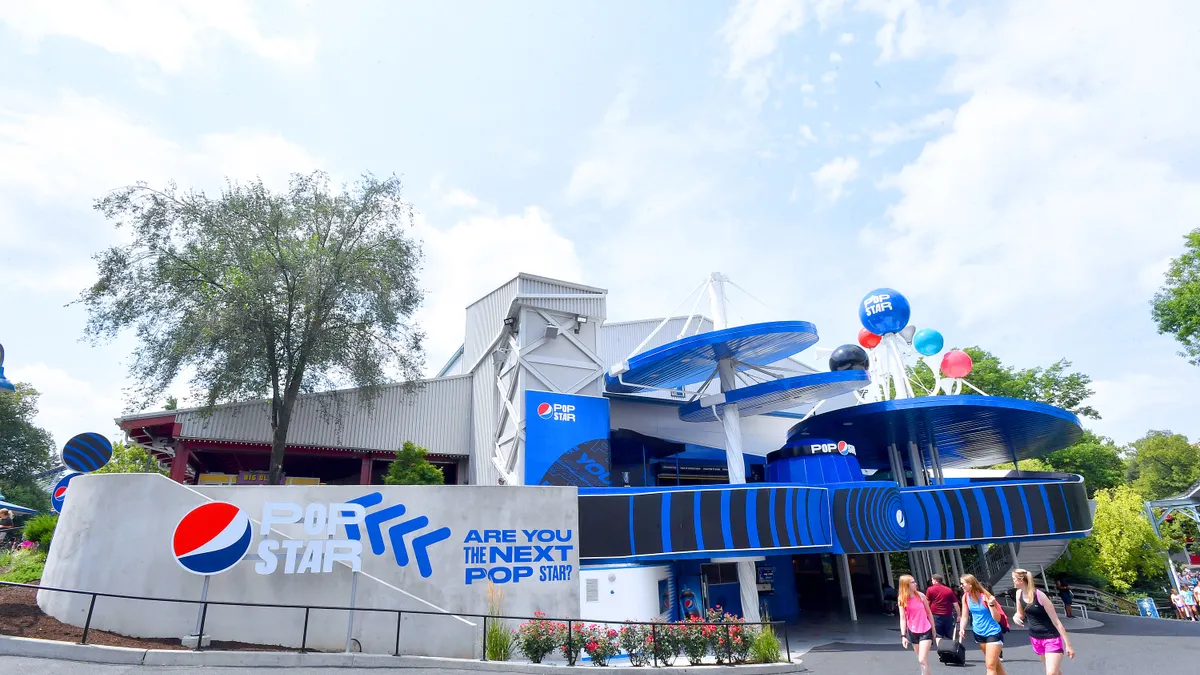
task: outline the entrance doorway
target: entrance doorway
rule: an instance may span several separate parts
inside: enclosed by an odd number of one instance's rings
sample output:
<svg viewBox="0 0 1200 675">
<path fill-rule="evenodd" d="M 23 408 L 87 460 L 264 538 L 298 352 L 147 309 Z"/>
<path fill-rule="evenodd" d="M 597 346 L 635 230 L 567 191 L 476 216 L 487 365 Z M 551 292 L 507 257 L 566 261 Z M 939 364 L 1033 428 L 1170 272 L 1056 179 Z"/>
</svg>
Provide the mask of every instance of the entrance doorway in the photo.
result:
<svg viewBox="0 0 1200 675">
<path fill-rule="evenodd" d="M 844 605 L 839 585 L 835 557 L 830 554 L 810 554 L 793 556 L 793 562 L 798 598 L 798 604 L 802 614 L 807 611 L 821 613 L 836 610 Z"/>
</svg>

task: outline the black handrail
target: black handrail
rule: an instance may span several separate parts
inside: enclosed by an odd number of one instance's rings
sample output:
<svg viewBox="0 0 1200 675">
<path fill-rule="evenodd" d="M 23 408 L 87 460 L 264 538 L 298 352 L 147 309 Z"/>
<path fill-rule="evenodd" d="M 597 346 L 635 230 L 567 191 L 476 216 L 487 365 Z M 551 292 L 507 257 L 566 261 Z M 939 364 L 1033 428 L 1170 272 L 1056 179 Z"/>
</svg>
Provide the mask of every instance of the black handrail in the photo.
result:
<svg viewBox="0 0 1200 675">
<path fill-rule="evenodd" d="M 274 609 L 303 609 L 305 613 L 301 647 L 300 652 L 306 651 L 309 616 L 311 610 L 359 612 L 397 612 L 396 650 L 393 656 L 399 656 L 400 627 L 403 614 L 479 618 L 483 621 L 484 648 L 483 659 L 486 660 L 486 625 L 488 619 L 499 620 L 565 622 L 568 626 L 568 651 L 573 647 L 573 633 L 570 629 L 574 623 L 617 625 L 651 626 L 652 632 L 656 632 L 657 626 L 670 625 L 705 626 L 725 626 L 728 631 L 732 623 L 723 621 L 689 621 L 681 622 L 659 621 L 634 621 L 592 620 L 565 618 L 560 619 L 543 616 L 521 616 L 423 610 L 398 610 L 393 608 L 354 607 L 319 605 L 307 605 L 165 598 L 90 591 L 12 582 L 0 581 L 0 586 L 27 588 L 39 591 L 47 591 L 90 596 L 89 608 L 80 644 L 87 644 L 96 599 L 100 597 L 128 600 L 198 605 L 202 606 L 196 646 L 195 651 L 202 650 L 203 632 L 209 605 Z M 766 621 L 752 622 L 738 621 L 737 626 L 785 626 L 785 621 Z M 785 628 L 784 633 L 787 655 L 787 662 L 791 664 L 790 643 Z"/>
</svg>

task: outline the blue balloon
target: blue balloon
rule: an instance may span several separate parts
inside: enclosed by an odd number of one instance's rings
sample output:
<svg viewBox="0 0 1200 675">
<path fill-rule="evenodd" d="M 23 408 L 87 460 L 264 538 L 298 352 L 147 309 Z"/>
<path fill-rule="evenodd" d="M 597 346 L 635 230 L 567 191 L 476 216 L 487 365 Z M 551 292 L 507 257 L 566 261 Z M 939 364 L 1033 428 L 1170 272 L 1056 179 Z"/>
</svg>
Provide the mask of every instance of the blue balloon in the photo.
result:
<svg viewBox="0 0 1200 675">
<path fill-rule="evenodd" d="M 879 288 L 872 291 L 860 302 L 859 315 L 862 325 L 873 333 L 881 336 L 891 333 L 897 333 L 904 329 L 908 323 L 910 315 L 910 307 L 906 298 L 896 290 L 888 288 Z"/>
<path fill-rule="evenodd" d="M 922 356 L 931 356 L 941 351 L 944 345 L 944 338 L 938 331 L 930 328 L 923 328 L 916 332 L 913 338 L 913 346 Z"/>
</svg>

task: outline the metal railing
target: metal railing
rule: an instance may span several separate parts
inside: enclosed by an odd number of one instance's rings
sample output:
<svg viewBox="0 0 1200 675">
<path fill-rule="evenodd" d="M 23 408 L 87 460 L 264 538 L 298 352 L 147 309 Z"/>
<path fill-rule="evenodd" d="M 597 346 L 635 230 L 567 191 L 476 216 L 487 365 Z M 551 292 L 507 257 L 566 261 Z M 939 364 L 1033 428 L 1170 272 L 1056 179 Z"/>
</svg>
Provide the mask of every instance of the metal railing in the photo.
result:
<svg viewBox="0 0 1200 675">
<path fill-rule="evenodd" d="M 391 656 L 400 656 L 400 641 L 403 615 L 436 616 L 481 619 L 483 640 L 482 660 L 487 661 L 487 621 L 540 621 L 567 624 L 567 651 L 571 654 L 578 654 L 574 647 L 575 626 L 585 624 L 612 626 L 650 626 L 655 649 L 651 649 L 655 667 L 658 667 L 657 632 L 661 626 L 687 627 L 724 626 L 726 635 L 726 650 L 732 650 L 731 632 L 735 627 L 768 626 L 772 628 L 785 626 L 783 621 L 733 622 L 685 621 L 681 622 L 592 620 L 538 616 L 521 616 L 383 608 L 262 603 L 174 598 L 162 598 L 70 589 L 0 581 L 0 586 L 27 588 L 38 592 L 43 591 L 89 596 L 88 610 L 79 644 L 87 645 L 97 598 L 112 598 L 125 600 L 194 605 L 201 605 L 194 651 L 202 651 L 204 647 L 204 633 L 209 606 L 222 606 L 248 608 L 305 610 L 299 652 L 307 652 L 309 616 L 312 610 L 349 612 L 352 618 L 355 612 L 395 613 L 396 617 L 395 646 Z M 790 642 L 785 628 L 783 634 L 787 663 L 791 663 Z M 575 659 L 568 657 L 569 665 L 574 665 Z"/>
<path fill-rule="evenodd" d="M 982 583 L 988 586 L 992 586 L 1012 569 L 1013 563 L 1013 555 L 1009 544 L 1004 543 L 990 545 L 983 555 L 967 568 L 966 572 L 972 574 Z M 1014 545 L 1019 547 L 1019 543 Z"/>
</svg>

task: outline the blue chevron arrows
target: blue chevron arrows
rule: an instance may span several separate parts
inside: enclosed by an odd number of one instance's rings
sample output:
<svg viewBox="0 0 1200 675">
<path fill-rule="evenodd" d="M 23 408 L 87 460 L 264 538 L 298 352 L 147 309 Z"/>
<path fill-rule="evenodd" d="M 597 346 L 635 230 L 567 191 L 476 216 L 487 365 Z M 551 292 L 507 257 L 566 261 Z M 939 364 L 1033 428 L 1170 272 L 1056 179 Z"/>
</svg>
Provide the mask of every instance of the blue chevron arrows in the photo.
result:
<svg viewBox="0 0 1200 675">
<path fill-rule="evenodd" d="M 382 555 L 386 552 L 382 525 L 405 515 L 407 509 L 401 504 L 396 504 L 367 514 L 364 522 L 372 554 Z M 430 525 L 427 516 L 417 516 L 392 525 L 387 532 L 397 564 L 401 567 L 408 566 L 410 559 L 404 538 Z M 450 537 L 452 533 L 448 527 L 442 527 L 417 536 L 411 541 L 412 557 L 416 559 L 418 570 L 423 578 L 431 577 L 433 570 L 428 554 L 429 547 Z M 384 500 L 380 492 L 373 492 L 348 502 L 362 505 L 366 510 L 379 504 Z M 361 541 L 361 532 L 356 524 L 346 524 L 347 538 Z"/>
</svg>

